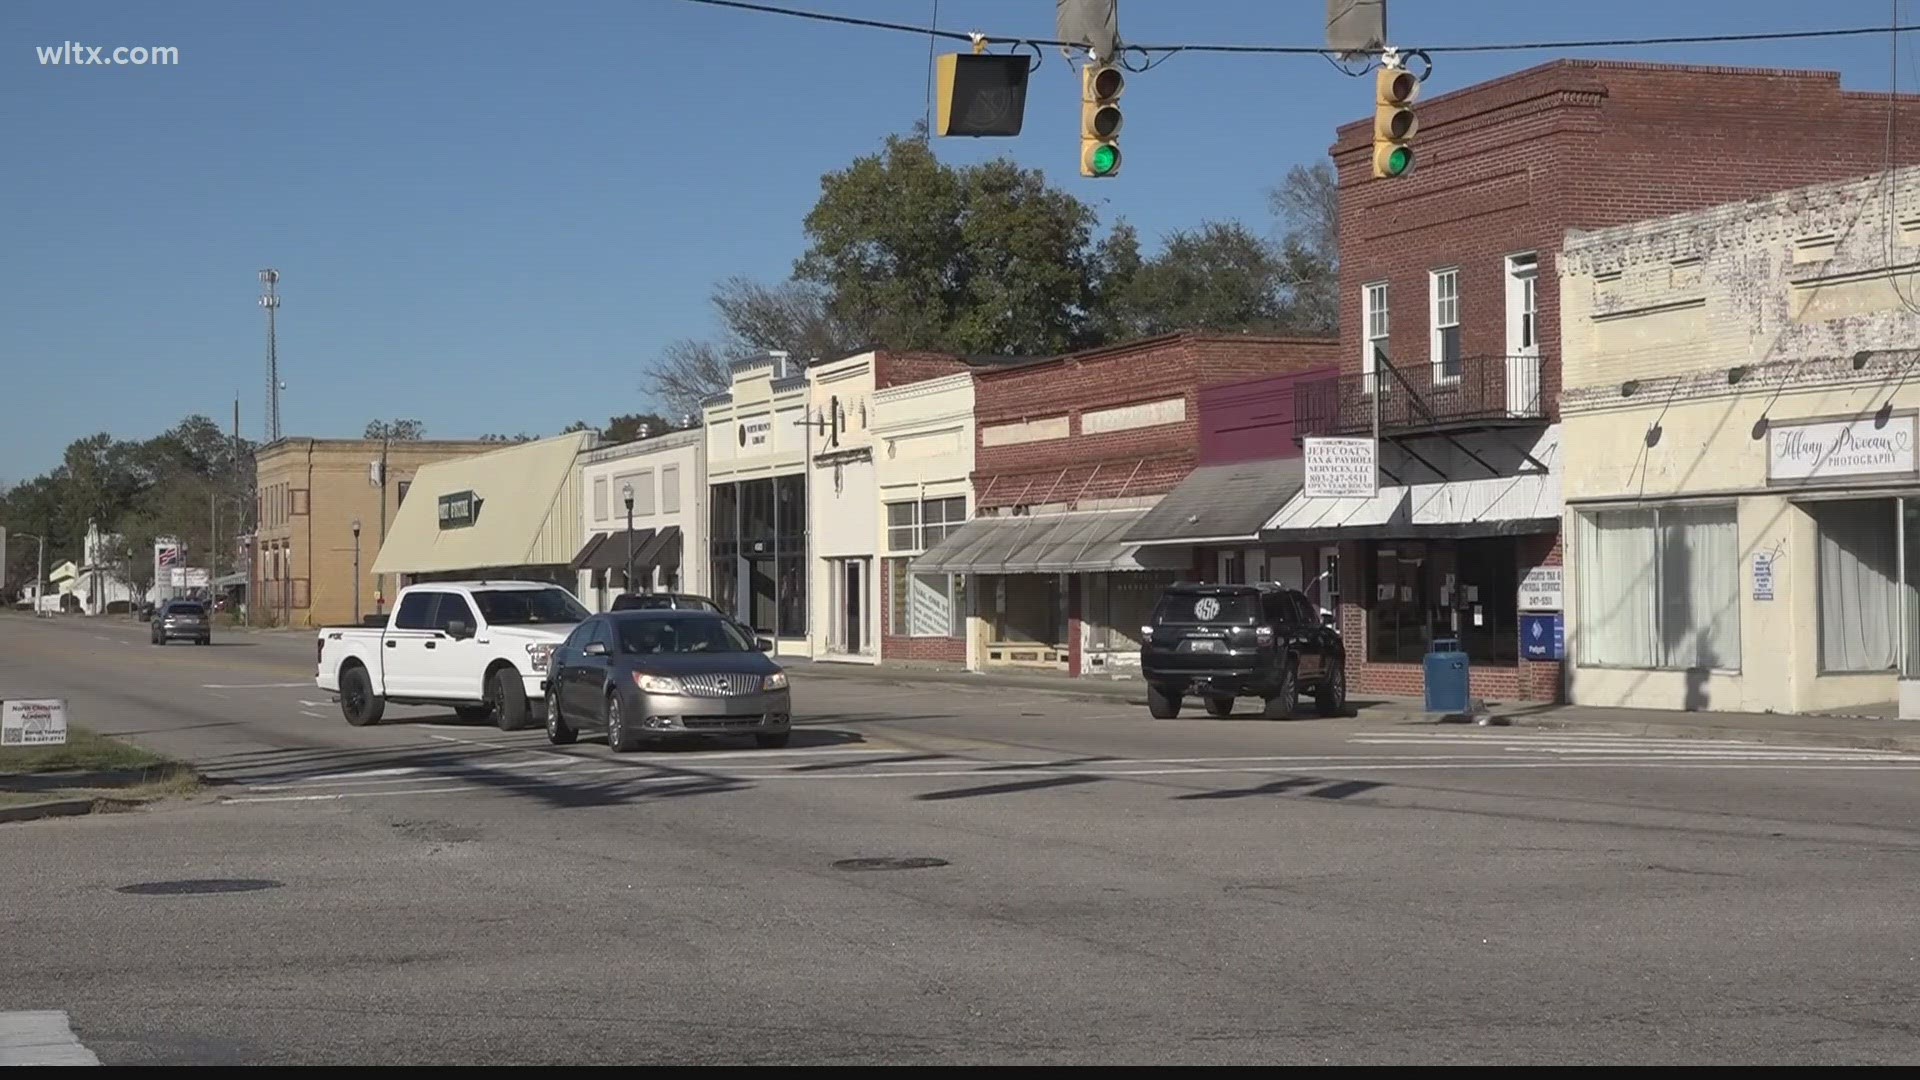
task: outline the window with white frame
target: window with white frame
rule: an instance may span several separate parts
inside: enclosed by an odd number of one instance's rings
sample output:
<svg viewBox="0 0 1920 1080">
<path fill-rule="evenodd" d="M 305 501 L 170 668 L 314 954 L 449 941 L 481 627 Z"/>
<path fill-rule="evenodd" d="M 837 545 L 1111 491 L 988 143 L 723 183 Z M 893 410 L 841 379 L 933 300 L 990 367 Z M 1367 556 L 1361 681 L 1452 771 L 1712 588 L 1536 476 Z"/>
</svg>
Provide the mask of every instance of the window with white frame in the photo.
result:
<svg viewBox="0 0 1920 1080">
<path fill-rule="evenodd" d="M 680 466 L 666 466 L 660 470 L 661 512 L 671 514 L 680 512 Z"/>
<path fill-rule="evenodd" d="M 960 575 L 934 574 L 915 574 L 910 571 L 911 558 L 901 557 L 888 560 L 890 603 L 889 632 L 897 636 L 965 638 L 965 617 L 966 578 Z"/>
<path fill-rule="evenodd" d="M 1537 257 L 1533 252 L 1508 256 L 1507 261 L 1507 354 L 1511 356 L 1535 356 L 1538 351 L 1536 307 Z"/>
<path fill-rule="evenodd" d="M 966 521 L 966 500 L 964 496 L 887 504 L 888 551 L 893 552 L 924 551 L 933 547 Z"/>
<path fill-rule="evenodd" d="M 1450 268 L 1430 272 L 1430 309 L 1432 333 L 1430 344 L 1430 357 L 1434 382 L 1451 382 L 1460 379 L 1462 372 L 1459 309 L 1458 269 Z"/>
<path fill-rule="evenodd" d="M 1582 665 L 1674 670 L 1738 670 L 1741 666 L 1739 611 L 1740 557 L 1735 509 L 1731 504 L 1591 512 L 1579 516 L 1576 567 L 1578 660 Z"/>
<path fill-rule="evenodd" d="M 1365 391 L 1371 393 L 1375 379 L 1376 356 L 1389 356 L 1389 333 L 1388 286 L 1385 281 L 1363 285 L 1362 296 L 1362 319 L 1364 330 L 1362 368 Z"/>
</svg>

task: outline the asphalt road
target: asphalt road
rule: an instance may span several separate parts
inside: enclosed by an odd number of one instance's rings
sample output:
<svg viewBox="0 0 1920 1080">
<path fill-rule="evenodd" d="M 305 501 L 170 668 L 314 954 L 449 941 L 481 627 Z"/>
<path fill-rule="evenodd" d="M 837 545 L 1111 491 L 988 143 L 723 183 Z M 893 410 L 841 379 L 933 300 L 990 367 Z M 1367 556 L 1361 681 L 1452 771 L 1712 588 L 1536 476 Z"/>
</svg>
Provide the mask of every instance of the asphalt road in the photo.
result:
<svg viewBox="0 0 1920 1080">
<path fill-rule="evenodd" d="M 0 618 L 0 696 L 64 695 L 76 721 L 197 761 L 220 781 L 206 800 L 140 812 L 0 827 L 0 1053 L 7 1030 L 66 1030 L 104 1063 L 1268 1064 L 1273 1063 L 1894 1063 L 1919 1058 L 1920 758 L 1873 752 L 1341 721 L 1149 720 L 1142 709 L 1026 691 L 797 674 L 800 732 L 785 752 L 721 743 L 616 757 L 597 741 L 555 751 L 538 732 L 505 734 L 425 709 L 391 709 L 386 725 L 353 730 L 312 686 L 310 637 L 230 634 L 210 648 L 149 646 L 141 625 Z M 125 887 L 207 878 L 259 881 L 251 891 L 154 896 Z M 847 869 L 844 860 L 940 860 L 915 869 Z"/>
</svg>

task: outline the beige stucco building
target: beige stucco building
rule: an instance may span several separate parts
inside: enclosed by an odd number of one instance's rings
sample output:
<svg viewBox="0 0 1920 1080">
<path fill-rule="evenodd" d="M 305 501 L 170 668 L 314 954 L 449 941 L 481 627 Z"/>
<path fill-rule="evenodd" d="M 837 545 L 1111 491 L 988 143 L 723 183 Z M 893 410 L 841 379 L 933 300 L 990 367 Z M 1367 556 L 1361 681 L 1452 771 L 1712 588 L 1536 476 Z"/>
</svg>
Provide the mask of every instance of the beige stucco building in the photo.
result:
<svg viewBox="0 0 1920 1080">
<path fill-rule="evenodd" d="M 1907 170 L 1568 237 L 1560 264 L 1565 472 L 1569 694 L 1574 703 L 1662 708 L 1887 715 L 1894 710 L 1901 672 L 1919 671 L 1920 465 L 1916 460 L 1920 381 L 1920 173 Z"/>
<path fill-rule="evenodd" d="M 809 655 L 807 496 L 805 488 L 809 437 L 806 425 L 809 391 L 805 367 L 782 352 L 732 363 L 728 389 L 703 401 L 709 523 L 709 592 L 714 602 L 777 643 L 778 652 L 789 655 Z"/>
<path fill-rule="evenodd" d="M 622 589 L 704 593 L 707 579 L 706 491 L 704 461 L 706 433 L 696 428 L 597 448 L 582 456 L 581 546 L 571 563 L 578 576 L 577 595 L 592 610 L 605 612 Z M 628 534 L 627 492 L 632 492 L 631 538 Z M 632 559 L 632 584 L 626 582 L 628 559 Z"/>
<path fill-rule="evenodd" d="M 355 535 L 352 524 L 358 520 L 359 606 L 361 615 L 377 613 L 397 590 L 393 581 L 379 582 L 373 564 L 384 534 L 404 506 L 417 471 L 426 464 L 494 449 L 494 444 L 468 440 L 418 440 L 318 439 L 289 437 L 269 444 L 255 453 L 257 499 L 249 596 L 253 618 L 270 623 L 308 626 L 351 621 L 355 616 Z"/>
<path fill-rule="evenodd" d="M 883 659 L 931 665 L 978 667 L 978 651 L 969 648 L 969 605 L 964 574 L 912 574 L 911 561 L 971 518 L 971 475 L 975 463 L 974 376 L 969 372 L 882 389 L 875 394 L 874 468 L 878 507 L 872 541 L 881 556 L 878 591 Z"/>
</svg>

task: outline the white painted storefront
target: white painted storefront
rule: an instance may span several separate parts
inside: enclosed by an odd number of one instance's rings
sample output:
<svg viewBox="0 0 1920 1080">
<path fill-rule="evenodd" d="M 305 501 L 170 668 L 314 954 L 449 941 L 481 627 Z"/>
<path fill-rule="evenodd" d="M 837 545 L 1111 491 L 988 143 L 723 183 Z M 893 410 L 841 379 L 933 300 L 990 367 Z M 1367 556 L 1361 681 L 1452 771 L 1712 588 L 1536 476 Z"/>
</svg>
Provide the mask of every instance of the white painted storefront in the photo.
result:
<svg viewBox="0 0 1920 1080">
<path fill-rule="evenodd" d="M 811 641 L 813 656 L 827 660 L 876 663 L 880 660 L 878 585 L 874 560 L 878 512 L 872 429 L 876 355 L 870 352 L 811 366 L 808 373 L 809 529 L 813 549 L 810 561 Z"/>
<path fill-rule="evenodd" d="M 592 610 L 605 611 L 623 588 L 629 543 L 625 493 L 631 489 L 634 501 L 632 520 L 633 587 L 643 591 L 673 591 L 705 594 L 707 587 L 707 499 L 704 431 L 694 429 L 598 448 L 582 456 L 581 550 L 575 558 L 579 598 Z"/>
</svg>

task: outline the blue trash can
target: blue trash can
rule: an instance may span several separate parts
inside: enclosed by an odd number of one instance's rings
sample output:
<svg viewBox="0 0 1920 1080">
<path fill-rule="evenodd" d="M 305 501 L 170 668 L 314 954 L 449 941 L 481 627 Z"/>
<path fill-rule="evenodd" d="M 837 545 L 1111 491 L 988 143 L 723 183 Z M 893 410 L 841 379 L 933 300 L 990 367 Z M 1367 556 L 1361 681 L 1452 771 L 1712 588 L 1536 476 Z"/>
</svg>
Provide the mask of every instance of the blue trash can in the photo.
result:
<svg viewBox="0 0 1920 1080">
<path fill-rule="evenodd" d="M 1469 708 L 1469 662 L 1467 654 L 1460 650 L 1458 639 L 1435 639 L 1423 661 L 1425 710 L 1430 713 L 1453 714 L 1465 714 Z"/>
</svg>

